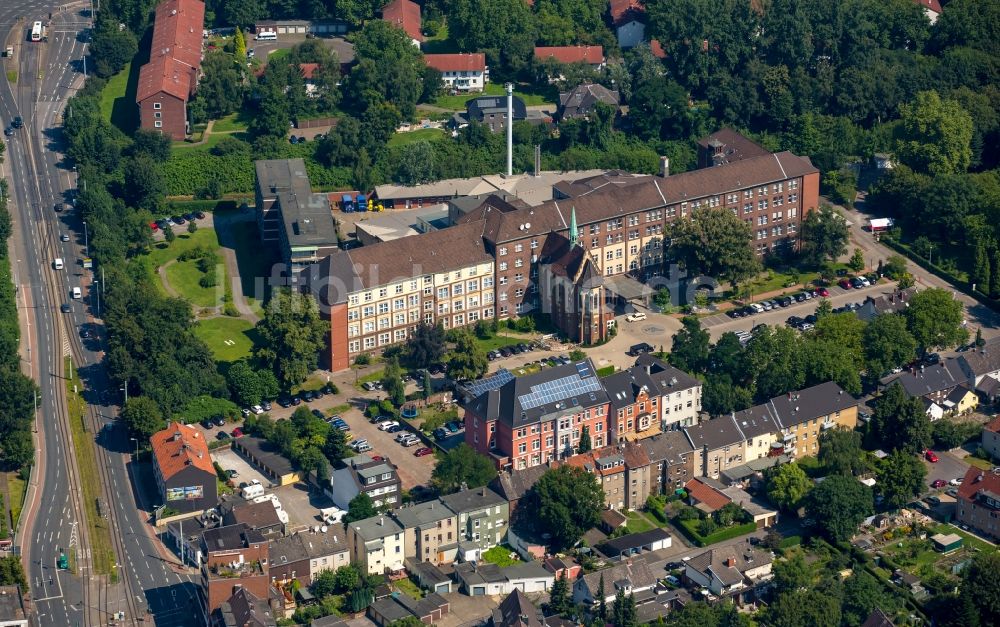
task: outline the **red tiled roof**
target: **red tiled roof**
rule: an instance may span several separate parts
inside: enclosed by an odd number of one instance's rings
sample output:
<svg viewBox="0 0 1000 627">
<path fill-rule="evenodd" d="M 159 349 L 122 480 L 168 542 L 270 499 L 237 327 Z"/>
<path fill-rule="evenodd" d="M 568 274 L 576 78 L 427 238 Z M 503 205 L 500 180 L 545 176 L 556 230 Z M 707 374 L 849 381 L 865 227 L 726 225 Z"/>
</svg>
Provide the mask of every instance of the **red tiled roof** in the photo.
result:
<svg viewBox="0 0 1000 627">
<path fill-rule="evenodd" d="M 942 7 L 939 0 L 913 0 L 919 5 L 926 10 L 931 11 L 938 14 L 942 14 Z"/>
<path fill-rule="evenodd" d="M 164 479 L 170 478 L 188 466 L 192 465 L 213 475 L 215 471 L 204 436 L 195 427 L 178 423 L 170 423 L 167 428 L 152 435 L 150 439 L 153 452 L 158 466 Z"/>
<path fill-rule="evenodd" d="M 603 46 L 561 46 L 559 47 L 535 47 L 534 52 L 536 59 L 544 61 L 549 58 L 553 58 L 557 61 L 565 64 L 578 62 L 582 62 L 594 65 L 604 63 Z"/>
<path fill-rule="evenodd" d="M 409 0 L 394 0 L 382 8 L 382 13 L 383 19 L 395 25 L 405 31 L 411 38 L 421 42 L 425 40 L 421 32 L 421 10 L 419 5 Z"/>
<path fill-rule="evenodd" d="M 658 58 L 663 59 L 667 56 L 659 41 L 655 39 L 650 41 L 650 47 L 653 55 Z"/>
<path fill-rule="evenodd" d="M 486 68 L 485 53 L 459 53 L 457 54 L 425 54 L 424 59 L 427 65 L 442 72 L 453 71 L 464 71 L 483 72 Z"/>
<path fill-rule="evenodd" d="M 315 72 L 319 67 L 319 63 L 300 63 L 299 68 L 302 75 L 305 80 L 312 80 Z"/>
<path fill-rule="evenodd" d="M 714 511 L 720 509 L 732 501 L 730 498 L 706 484 L 697 479 L 693 479 L 685 485 L 685 488 L 691 498 L 698 502 L 703 503 Z"/>
<path fill-rule="evenodd" d="M 614 25 L 618 25 L 624 23 L 645 12 L 645 8 L 643 0 L 610 0 L 609 12 Z"/>
<path fill-rule="evenodd" d="M 984 429 L 996 433 L 1000 433 L 1000 416 L 998 416 L 984 426 Z"/>
<path fill-rule="evenodd" d="M 958 490 L 958 498 L 966 500 L 975 500 L 975 496 L 979 491 L 984 490 L 991 492 L 995 494 L 1000 494 L 1000 476 L 989 470 L 984 470 L 971 466 L 967 471 Z"/>
<path fill-rule="evenodd" d="M 137 90 L 137 103 L 163 90 L 185 101 L 191 93 L 202 56 L 202 32 L 204 24 L 205 4 L 199 0 L 166 0 L 157 6 L 155 13 L 152 41 L 150 48 L 150 61 L 141 68 Z"/>
</svg>

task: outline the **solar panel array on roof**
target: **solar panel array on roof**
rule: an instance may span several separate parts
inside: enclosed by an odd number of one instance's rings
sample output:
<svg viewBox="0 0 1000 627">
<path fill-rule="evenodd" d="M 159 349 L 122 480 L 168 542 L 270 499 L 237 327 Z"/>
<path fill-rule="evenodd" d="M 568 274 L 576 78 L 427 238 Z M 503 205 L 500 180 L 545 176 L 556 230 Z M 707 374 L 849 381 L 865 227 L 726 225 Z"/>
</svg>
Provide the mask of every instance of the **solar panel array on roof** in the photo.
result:
<svg viewBox="0 0 1000 627">
<path fill-rule="evenodd" d="M 523 410 L 533 409 L 537 407 L 590 392 L 595 392 L 601 388 L 600 381 L 589 374 L 590 370 L 585 364 L 577 364 L 578 373 L 587 372 L 585 379 L 582 374 L 572 375 L 551 381 L 542 383 L 531 387 L 531 392 L 520 396 L 519 401 Z"/>
<path fill-rule="evenodd" d="M 507 383 L 514 380 L 514 375 L 506 369 L 501 368 L 491 377 L 484 379 L 467 383 L 465 386 L 472 398 L 476 398 L 486 392 L 498 389 Z"/>
<path fill-rule="evenodd" d="M 577 362 L 576 367 L 579 377 L 582 379 L 593 376 L 593 372 L 591 371 L 590 364 L 588 361 Z"/>
</svg>

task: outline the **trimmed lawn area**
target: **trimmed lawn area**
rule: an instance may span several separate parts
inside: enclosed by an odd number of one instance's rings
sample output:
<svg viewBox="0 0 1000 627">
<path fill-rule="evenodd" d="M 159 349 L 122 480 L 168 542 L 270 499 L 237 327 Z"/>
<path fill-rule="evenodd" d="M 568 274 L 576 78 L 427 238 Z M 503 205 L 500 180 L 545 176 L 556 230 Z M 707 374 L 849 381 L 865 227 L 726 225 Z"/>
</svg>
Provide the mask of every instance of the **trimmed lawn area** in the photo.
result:
<svg viewBox="0 0 1000 627">
<path fill-rule="evenodd" d="M 392 583 L 396 589 L 414 599 L 421 599 L 424 595 L 423 591 L 413 582 L 407 578 L 405 579 L 400 579 Z"/>
<path fill-rule="evenodd" d="M 631 511 L 627 513 L 628 522 L 626 526 L 628 533 L 639 533 L 650 530 L 655 528 L 656 526 L 647 519 L 645 515 L 637 511 Z"/>
<path fill-rule="evenodd" d="M 215 121 L 213 125 L 213 133 L 225 133 L 239 131 L 246 131 L 249 123 L 248 113 L 242 110 L 226 116 Z"/>
<path fill-rule="evenodd" d="M 208 345 L 217 361 L 222 362 L 234 362 L 250 356 L 257 333 L 248 321 L 239 318 L 225 317 L 217 317 L 198 321 L 194 327 L 194 333 Z"/>
<path fill-rule="evenodd" d="M 220 263 L 215 270 L 218 279 L 216 285 L 208 288 L 202 287 L 199 283 L 201 277 L 205 275 L 198 269 L 196 260 L 188 260 L 175 262 L 166 268 L 166 275 L 170 285 L 174 289 L 183 297 L 194 305 L 201 308 L 218 307 L 224 305 L 225 285 L 225 265 Z"/>
<path fill-rule="evenodd" d="M 518 344 L 527 341 L 523 338 L 515 337 L 506 337 L 503 335 L 496 335 L 486 339 L 476 338 L 476 341 L 483 350 L 487 352 L 504 347 Z"/>
<path fill-rule="evenodd" d="M 203 143 L 198 143 L 182 141 L 176 141 L 172 142 L 172 148 L 176 150 L 191 150 L 196 149 L 209 150 L 227 137 L 234 137 L 238 139 L 244 140 L 248 139 L 246 135 L 240 132 L 229 133 L 219 132 L 213 132 L 205 139 Z"/>
<path fill-rule="evenodd" d="M 969 455 L 964 458 L 966 462 L 973 466 L 982 470 L 992 470 L 993 465 L 990 461 L 977 457 L 973 455 Z"/>
<path fill-rule="evenodd" d="M 11 513 L 11 531 L 17 527 L 18 521 L 24 502 L 26 487 L 26 481 L 22 479 L 18 472 L 10 472 L 7 476 L 8 491 L 10 501 L 9 505 Z"/>
<path fill-rule="evenodd" d="M 127 63 L 122 71 L 110 78 L 101 93 L 100 105 L 102 116 L 125 133 L 131 133 L 139 124 L 137 108 L 135 104 L 136 87 L 138 79 L 138 68 L 133 77 L 132 70 L 132 63 Z"/>
<path fill-rule="evenodd" d="M 449 36 L 449 32 L 447 24 L 443 24 L 435 35 L 426 39 L 421 45 L 421 50 L 426 54 L 438 54 L 455 53 L 460 52 L 455 43 L 450 40 Z"/>
<path fill-rule="evenodd" d="M 158 268 L 171 259 L 175 259 L 184 252 L 200 246 L 217 250 L 219 244 L 216 232 L 210 228 L 199 228 L 193 235 L 184 231 L 184 226 L 176 227 L 177 236 L 174 242 L 168 244 L 164 241 L 158 243 L 153 246 L 148 257 L 153 267 Z"/>
<path fill-rule="evenodd" d="M 962 537 L 965 546 L 977 548 L 981 551 L 985 552 L 998 550 L 996 546 L 982 540 L 962 530 L 956 526 L 948 524 L 941 524 L 933 528 L 934 533 L 942 533 L 946 534 L 953 533 L 957 534 Z"/>
<path fill-rule="evenodd" d="M 400 146 L 421 141 L 432 141 L 447 136 L 442 129 L 432 128 L 422 128 L 417 130 L 408 132 L 396 133 L 388 140 L 388 146 Z"/>
</svg>

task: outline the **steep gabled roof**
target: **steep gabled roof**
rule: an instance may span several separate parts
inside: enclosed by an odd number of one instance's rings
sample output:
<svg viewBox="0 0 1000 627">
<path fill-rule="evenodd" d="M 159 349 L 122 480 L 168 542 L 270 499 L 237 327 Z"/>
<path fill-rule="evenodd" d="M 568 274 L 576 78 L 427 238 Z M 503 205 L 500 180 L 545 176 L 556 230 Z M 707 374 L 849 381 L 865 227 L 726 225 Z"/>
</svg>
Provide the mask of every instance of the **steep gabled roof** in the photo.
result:
<svg viewBox="0 0 1000 627">
<path fill-rule="evenodd" d="M 205 5 L 199 0 L 166 0 L 156 7 L 149 61 L 140 70 L 136 98 L 137 104 L 160 91 L 186 101 L 196 84 L 197 75 L 201 60 L 202 32 L 204 23 Z"/>
<path fill-rule="evenodd" d="M 619 26 L 634 20 L 644 18 L 645 10 L 645 6 L 643 0 L 610 0 L 609 12 L 614 26 Z"/>
<path fill-rule="evenodd" d="M 169 479 L 182 470 L 189 466 L 194 466 L 208 473 L 215 474 L 207 443 L 200 431 L 189 425 L 177 422 L 169 424 L 167 428 L 153 434 L 150 439 L 152 450 L 159 468 L 164 479 Z"/>
<path fill-rule="evenodd" d="M 484 53 L 458 53 L 456 54 L 425 54 L 424 59 L 427 65 L 442 72 L 455 72 L 459 71 L 482 72 L 486 70 L 486 59 Z"/>
<path fill-rule="evenodd" d="M 382 8 L 382 13 L 383 19 L 404 30 L 410 38 L 420 42 L 424 42 L 424 37 L 421 32 L 421 12 L 420 5 L 410 0 L 393 0 Z"/>
<path fill-rule="evenodd" d="M 534 51 L 535 59 L 539 61 L 543 61 L 551 59 L 563 64 L 578 63 L 580 62 L 593 65 L 598 65 L 604 62 L 603 46 L 588 46 L 535 46 Z"/>
<path fill-rule="evenodd" d="M 830 415 L 858 405 L 858 401 L 834 382 L 830 381 L 782 396 L 773 398 L 770 402 L 771 413 L 778 421 L 781 427 L 788 428 L 816 418 Z"/>
</svg>

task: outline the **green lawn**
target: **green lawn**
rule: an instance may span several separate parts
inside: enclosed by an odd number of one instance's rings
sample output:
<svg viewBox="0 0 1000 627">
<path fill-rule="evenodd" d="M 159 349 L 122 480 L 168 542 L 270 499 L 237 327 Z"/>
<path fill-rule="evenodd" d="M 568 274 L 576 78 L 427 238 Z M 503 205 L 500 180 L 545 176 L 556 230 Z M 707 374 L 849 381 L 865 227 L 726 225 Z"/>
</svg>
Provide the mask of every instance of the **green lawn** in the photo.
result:
<svg viewBox="0 0 1000 627">
<path fill-rule="evenodd" d="M 225 317 L 218 317 L 198 321 L 194 327 L 194 334 L 206 342 L 218 362 L 234 362 L 250 356 L 254 343 L 256 332 L 248 321 L 239 318 Z"/>
<path fill-rule="evenodd" d="M 24 502 L 26 487 L 26 481 L 23 480 L 18 472 L 9 472 L 7 479 L 8 489 L 10 501 L 9 505 L 11 513 L 11 530 L 17 527 L 18 521 Z"/>
<path fill-rule="evenodd" d="M 639 533 L 653 529 L 656 526 L 648 520 L 641 512 L 635 511 L 630 511 L 626 513 L 628 518 L 627 527 L 628 534 Z"/>
<path fill-rule="evenodd" d="M 198 283 L 204 274 L 196 267 L 196 260 L 188 260 L 171 264 L 166 269 L 167 281 L 184 298 L 196 306 L 201 308 L 220 307 L 224 304 L 226 274 L 224 264 L 220 261 L 215 270 L 217 281 L 216 286 L 205 288 Z"/>
<path fill-rule="evenodd" d="M 460 51 L 455 43 L 450 40 L 447 24 L 443 24 L 433 37 L 427 38 L 421 45 L 421 50 L 426 54 L 437 54 L 456 53 Z"/>
<path fill-rule="evenodd" d="M 121 72 L 109 78 L 101 93 L 100 107 L 103 117 L 128 134 L 138 126 L 138 112 L 135 103 L 136 86 L 138 79 L 138 69 L 133 77 L 131 63 L 127 63 Z"/>
<path fill-rule="evenodd" d="M 233 133 L 224 133 L 220 132 L 210 134 L 204 143 L 198 143 L 182 141 L 175 141 L 171 143 L 174 150 L 191 150 L 196 149 L 209 150 L 227 137 L 234 137 L 238 139 L 246 140 L 247 138 L 244 134 L 239 132 Z"/>
<path fill-rule="evenodd" d="M 423 128 L 418 130 L 399 133 L 395 133 L 388 141 L 388 146 L 399 146 L 422 141 L 431 141 L 446 136 L 443 130 L 435 128 Z"/>
<path fill-rule="evenodd" d="M 942 533 L 946 534 L 953 533 L 957 534 L 962 537 L 965 546 L 978 549 L 985 552 L 997 550 L 997 547 L 986 542 L 968 533 L 953 525 L 947 524 L 940 524 L 933 529 L 934 533 Z"/>
<path fill-rule="evenodd" d="M 216 120 L 213 125 L 213 132 L 224 133 L 238 131 L 246 131 L 250 120 L 246 110 L 242 110 L 237 112 Z"/>
<path fill-rule="evenodd" d="M 457 111 L 465 109 L 465 102 L 479 94 L 474 94 L 441 95 L 431 104 L 437 107 Z M 522 99 L 526 106 L 543 105 L 547 104 L 555 106 L 551 99 L 541 94 L 527 93 L 515 89 L 514 94 Z M 505 94 L 505 87 L 501 84 L 487 83 L 482 93 L 485 95 L 492 95 L 497 96 Z"/>
<path fill-rule="evenodd" d="M 194 234 L 190 234 L 185 231 L 177 234 L 175 241 L 170 244 L 159 242 L 152 247 L 149 258 L 155 269 L 172 259 L 176 258 L 185 251 L 201 246 L 215 249 L 220 246 L 214 229 L 206 228 L 199 228 Z M 185 227 L 178 227 L 179 231 Z"/>
<path fill-rule="evenodd" d="M 414 599 L 421 599 L 424 595 L 423 591 L 413 582 L 409 578 L 405 579 L 401 579 L 393 582 L 394 587 L 398 590 Z"/>
<path fill-rule="evenodd" d="M 514 345 L 524 342 L 525 339 L 518 337 L 506 337 L 501 334 L 499 334 L 486 339 L 476 338 L 476 342 L 483 350 L 487 352 L 507 346 Z"/>
<path fill-rule="evenodd" d="M 508 545 L 498 545 L 481 554 L 483 560 L 494 564 L 502 568 L 522 562 Z"/>
</svg>

